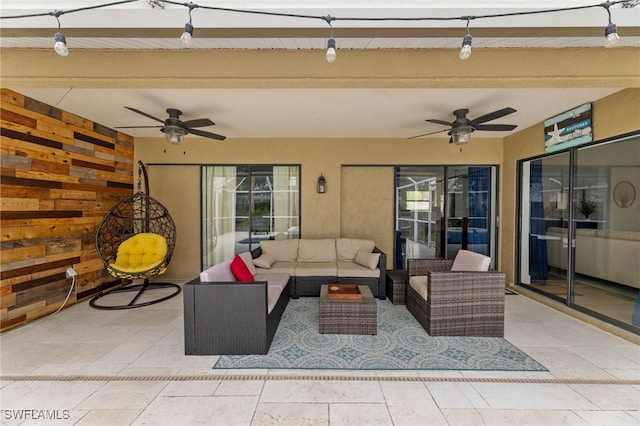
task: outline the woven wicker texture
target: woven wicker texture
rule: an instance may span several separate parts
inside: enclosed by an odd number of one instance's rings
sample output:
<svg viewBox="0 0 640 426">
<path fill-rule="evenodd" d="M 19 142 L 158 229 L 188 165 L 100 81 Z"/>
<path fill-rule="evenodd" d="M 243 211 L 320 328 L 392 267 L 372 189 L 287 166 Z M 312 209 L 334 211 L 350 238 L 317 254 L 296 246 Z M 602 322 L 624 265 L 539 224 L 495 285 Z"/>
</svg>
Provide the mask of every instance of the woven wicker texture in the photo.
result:
<svg viewBox="0 0 640 426">
<path fill-rule="evenodd" d="M 386 288 L 386 293 L 393 304 L 406 304 L 406 300 L 408 275 L 406 270 L 393 270 L 387 271 Z"/>
<path fill-rule="evenodd" d="M 119 278 L 135 279 L 146 278 L 157 275 L 165 270 L 170 261 L 176 241 L 176 226 L 167 209 L 158 201 L 145 193 L 140 191 L 116 204 L 102 220 L 99 225 L 96 234 L 96 246 L 98 254 L 110 274 Z M 114 266 L 119 246 L 125 241 L 138 233 L 152 233 L 160 235 L 165 238 L 167 245 L 167 253 L 163 260 L 147 270 L 136 272 L 131 272 L 119 270 Z"/>
<path fill-rule="evenodd" d="M 366 334 L 373 335 L 377 334 L 377 304 L 368 286 L 358 286 L 362 295 L 362 300 L 332 300 L 328 298 L 328 286 L 324 284 L 321 288 L 319 307 L 319 332 L 322 334 Z"/>
<path fill-rule="evenodd" d="M 407 296 L 407 308 L 427 331 L 432 336 L 504 336 L 504 313 L 505 273 L 492 271 L 484 272 L 448 272 L 446 268 L 453 261 L 425 259 L 409 259 L 408 264 L 409 275 L 428 275 L 428 300 L 424 300 L 414 289 L 409 286 Z"/>
</svg>

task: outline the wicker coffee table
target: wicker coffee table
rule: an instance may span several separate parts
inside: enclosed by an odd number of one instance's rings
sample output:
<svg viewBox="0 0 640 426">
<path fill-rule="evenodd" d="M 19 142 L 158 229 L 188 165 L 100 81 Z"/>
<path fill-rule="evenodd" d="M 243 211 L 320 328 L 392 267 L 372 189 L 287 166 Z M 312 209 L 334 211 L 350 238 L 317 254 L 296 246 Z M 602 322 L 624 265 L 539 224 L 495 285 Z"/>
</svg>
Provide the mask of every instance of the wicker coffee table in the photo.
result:
<svg viewBox="0 0 640 426">
<path fill-rule="evenodd" d="M 328 294 L 328 289 L 329 285 L 322 285 L 321 290 L 319 306 L 320 313 L 319 326 L 319 333 L 324 334 L 352 334 L 377 335 L 377 307 L 376 302 L 368 286 L 358 286 L 362 295 L 361 300 L 337 299 L 329 299 Z"/>
</svg>

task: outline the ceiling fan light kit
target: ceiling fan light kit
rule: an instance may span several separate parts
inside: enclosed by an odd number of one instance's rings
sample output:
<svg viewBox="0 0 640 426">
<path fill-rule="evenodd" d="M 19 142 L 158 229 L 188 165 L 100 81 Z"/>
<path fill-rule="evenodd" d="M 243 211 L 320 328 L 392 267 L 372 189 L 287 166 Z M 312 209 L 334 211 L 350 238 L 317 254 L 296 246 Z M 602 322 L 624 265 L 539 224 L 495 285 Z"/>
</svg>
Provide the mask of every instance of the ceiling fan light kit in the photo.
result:
<svg viewBox="0 0 640 426">
<path fill-rule="evenodd" d="M 203 130 L 195 129 L 197 127 L 205 127 L 215 125 L 213 121 L 207 118 L 198 119 L 183 121 L 179 118 L 183 111 L 173 108 L 167 108 L 166 111 L 169 115 L 168 119 L 163 120 L 145 112 L 131 107 L 125 106 L 126 109 L 132 111 L 163 124 L 162 126 L 119 126 L 115 128 L 142 128 L 157 127 L 164 133 L 167 141 L 172 144 L 180 144 L 182 138 L 188 134 L 199 136 L 206 138 L 218 140 L 226 140 L 225 136 Z"/>
<path fill-rule="evenodd" d="M 452 128 L 451 133 L 451 138 L 453 143 L 457 145 L 464 145 L 469 143 L 471 134 L 475 129 L 473 127 L 466 125 L 462 125 L 455 128 Z"/>
<path fill-rule="evenodd" d="M 169 125 L 159 129 L 165 134 L 167 142 L 174 144 L 180 144 L 182 140 L 182 137 L 186 136 L 188 132 L 184 129 L 179 126 Z"/>
<path fill-rule="evenodd" d="M 446 131 L 450 138 L 449 143 L 453 143 L 457 145 L 463 145 L 469 143 L 470 139 L 471 133 L 475 131 L 510 131 L 515 129 L 518 125 L 502 124 L 483 124 L 485 123 L 505 116 L 516 112 L 515 108 L 507 107 L 478 117 L 473 120 L 469 120 L 466 115 L 470 110 L 465 108 L 456 110 L 452 113 L 456 118 L 453 122 L 449 122 L 438 119 L 428 119 L 424 121 L 442 125 L 449 126 L 449 129 L 428 133 L 411 137 L 408 139 L 412 139 Z"/>
</svg>

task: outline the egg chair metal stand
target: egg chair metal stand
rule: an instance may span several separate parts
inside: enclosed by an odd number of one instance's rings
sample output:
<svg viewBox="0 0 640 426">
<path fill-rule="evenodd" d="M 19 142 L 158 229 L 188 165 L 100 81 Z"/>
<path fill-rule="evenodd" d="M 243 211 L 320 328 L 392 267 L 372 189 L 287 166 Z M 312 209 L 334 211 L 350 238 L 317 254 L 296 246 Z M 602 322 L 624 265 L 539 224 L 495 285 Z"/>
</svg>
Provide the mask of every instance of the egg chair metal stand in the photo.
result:
<svg viewBox="0 0 640 426">
<path fill-rule="evenodd" d="M 148 177 L 144 163 L 138 161 L 138 192 L 117 203 L 102 220 L 98 226 L 96 234 L 96 243 L 97 253 L 112 277 L 127 280 L 143 280 L 142 283 L 133 283 L 116 289 L 104 291 L 90 299 L 90 306 L 104 310 L 131 309 L 151 305 L 173 298 L 181 292 L 181 288 L 178 284 L 159 282 L 151 282 L 150 279 L 165 272 L 172 256 L 176 240 L 176 228 L 175 223 L 165 206 L 149 195 Z M 119 263 L 119 251 L 124 243 L 142 235 L 154 237 L 162 249 L 160 257 L 147 264 L 143 262 L 134 267 L 124 266 Z M 133 293 L 128 303 L 121 304 L 122 297 L 117 298 L 117 303 L 108 304 L 108 297 L 122 293 Z M 140 190 L 143 177 L 145 191 Z"/>
</svg>

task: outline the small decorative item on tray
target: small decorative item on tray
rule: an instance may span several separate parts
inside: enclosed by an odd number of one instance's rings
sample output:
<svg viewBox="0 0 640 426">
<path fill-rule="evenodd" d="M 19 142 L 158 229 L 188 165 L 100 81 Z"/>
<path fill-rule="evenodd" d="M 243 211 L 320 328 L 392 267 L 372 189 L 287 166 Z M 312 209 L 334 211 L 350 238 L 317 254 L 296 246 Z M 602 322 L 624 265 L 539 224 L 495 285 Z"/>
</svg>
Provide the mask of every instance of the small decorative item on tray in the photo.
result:
<svg viewBox="0 0 640 426">
<path fill-rule="evenodd" d="M 330 284 L 328 287 L 328 298 L 331 299 L 357 300 L 361 300 L 362 296 L 358 287 L 356 284 Z"/>
</svg>

